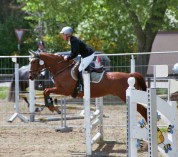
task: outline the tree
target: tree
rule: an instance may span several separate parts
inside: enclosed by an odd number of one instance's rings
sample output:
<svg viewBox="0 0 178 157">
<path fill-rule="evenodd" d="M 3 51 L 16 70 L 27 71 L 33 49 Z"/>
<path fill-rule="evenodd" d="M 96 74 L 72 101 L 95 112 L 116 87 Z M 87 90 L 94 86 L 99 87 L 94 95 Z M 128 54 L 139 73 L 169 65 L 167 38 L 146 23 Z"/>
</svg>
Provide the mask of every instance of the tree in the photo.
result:
<svg viewBox="0 0 178 157">
<path fill-rule="evenodd" d="M 0 11 L 1 9 L 0 16 L 0 37 L 1 35 L 0 42 L 0 48 L 1 46 L 0 53 L 2 55 L 10 55 L 15 54 L 13 53 L 19 54 L 17 47 L 17 41 L 14 30 L 16 28 L 29 28 L 28 22 L 23 19 L 24 15 L 25 15 L 24 12 L 21 11 L 21 7 L 23 7 L 15 1 L 13 0 L 1 0 L 0 3 Z M 22 54 L 24 54 L 23 52 L 27 49 L 28 45 L 24 44 L 23 44 L 21 48 L 22 48 L 21 50 Z M 27 33 L 26 34 L 24 38 L 28 39 L 30 35 L 31 34 Z"/>
<path fill-rule="evenodd" d="M 112 53 L 137 52 L 150 52 L 152 47 L 153 42 L 156 35 L 159 30 L 165 30 L 176 29 L 177 9 L 178 0 L 171 0 L 167 1 L 161 0 L 108 0 L 90 0 L 92 1 L 84 0 L 44 0 L 42 1 L 38 0 L 18 0 L 25 5 L 24 9 L 30 16 L 27 18 L 38 21 L 40 20 L 46 23 L 46 33 L 50 34 L 50 28 L 60 30 L 64 25 L 69 25 L 73 27 L 81 38 L 92 44 L 96 49 L 101 49 L 107 52 Z M 139 57 L 137 59 L 137 64 L 142 64 L 147 65 L 149 60 L 149 55 L 145 60 Z M 54 27 L 49 27 L 51 19 L 53 21 Z M 146 68 L 142 73 L 145 74 L 146 72 Z M 52 33 L 56 33 L 56 31 L 51 31 Z"/>
<path fill-rule="evenodd" d="M 169 1 L 158 0 L 148 1 L 143 1 L 145 0 L 139 1 L 135 1 L 135 3 L 132 3 L 129 1 L 122 0 L 123 5 L 125 10 L 127 10 L 129 19 L 133 27 L 134 33 L 137 38 L 137 44 L 138 46 L 137 51 L 140 52 L 151 52 L 153 42 L 158 31 L 163 29 L 164 28 L 166 12 L 171 5 L 174 4 Z M 147 55 L 145 59 L 143 61 L 142 56 L 138 56 L 136 62 L 139 65 L 148 65 L 150 55 Z M 146 75 L 147 68 L 143 69 L 142 68 L 142 73 Z M 149 6 L 147 7 L 142 8 L 144 7 L 143 6 Z M 137 71 L 141 72 L 140 71 L 139 68 Z M 166 25 L 169 26 L 169 24 Z"/>
<path fill-rule="evenodd" d="M 133 34 L 126 31 L 130 30 L 125 26 L 123 26 L 123 19 L 118 17 L 118 8 L 113 6 L 115 4 L 108 4 L 106 0 L 89 1 L 85 0 L 52 0 L 54 1 L 46 0 L 41 1 L 39 0 L 20 0 L 18 1 L 25 4 L 25 7 L 22 9 L 30 15 L 25 19 L 28 19 L 36 21 L 36 24 L 42 21 L 45 25 L 43 23 L 43 31 L 44 35 L 48 34 L 48 36 L 55 36 L 63 26 L 68 25 L 72 26 L 79 36 L 97 50 L 103 50 L 109 53 L 127 52 L 131 52 L 132 45 L 133 41 Z M 127 44 L 126 41 L 130 41 Z M 53 22 L 53 26 L 51 25 Z M 119 31 L 122 30 L 122 32 Z"/>
<path fill-rule="evenodd" d="M 152 45 L 156 35 L 159 30 L 164 30 L 177 29 L 177 9 L 175 4 L 178 4 L 177 0 L 173 1 L 153 0 L 126 0 L 114 1 L 116 0 L 105 1 L 105 2 L 101 0 L 94 3 L 93 4 L 97 3 L 97 7 L 91 7 L 93 11 L 92 12 L 95 20 L 91 19 L 98 22 L 93 25 L 96 27 L 102 24 L 102 26 L 105 30 L 97 28 L 97 33 L 101 30 L 100 36 L 105 35 L 105 38 L 109 39 L 118 43 L 119 47 L 122 45 L 131 45 L 133 52 L 151 52 Z M 136 65 L 148 65 L 150 55 L 146 55 L 146 56 L 143 60 L 143 56 L 138 56 L 136 59 Z M 146 74 L 147 70 L 147 67 L 143 68 L 141 69 L 137 68 L 137 71 Z M 126 39 L 121 45 L 120 42 L 124 39 Z M 116 31 L 117 37 L 115 34 Z M 87 26 L 89 27 L 89 23 Z"/>
</svg>

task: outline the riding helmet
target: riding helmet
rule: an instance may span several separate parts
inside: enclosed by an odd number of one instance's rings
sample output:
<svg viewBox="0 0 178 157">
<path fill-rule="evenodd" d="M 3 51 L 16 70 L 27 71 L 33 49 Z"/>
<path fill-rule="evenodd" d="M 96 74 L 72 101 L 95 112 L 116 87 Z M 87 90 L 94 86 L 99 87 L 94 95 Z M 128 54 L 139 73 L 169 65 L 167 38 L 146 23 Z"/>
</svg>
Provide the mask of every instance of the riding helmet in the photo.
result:
<svg viewBox="0 0 178 157">
<path fill-rule="evenodd" d="M 62 34 L 71 35 L 73 34 L 73 29 L 71 27 L 67 26 L 65 27 L 63 27 L 60 33 Z"/>
</svg>

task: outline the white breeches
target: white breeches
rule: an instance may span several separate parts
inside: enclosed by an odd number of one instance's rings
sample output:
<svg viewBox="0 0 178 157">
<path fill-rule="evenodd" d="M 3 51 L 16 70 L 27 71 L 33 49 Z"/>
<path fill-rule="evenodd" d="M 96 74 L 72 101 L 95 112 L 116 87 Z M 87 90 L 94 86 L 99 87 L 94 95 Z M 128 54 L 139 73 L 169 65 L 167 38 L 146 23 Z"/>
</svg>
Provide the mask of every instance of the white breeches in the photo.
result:
<svg viewBox="0 0 178 157">
<path fill-rule="evenodd" d="M 80 73 L 83 69 L 84 71 L 93 60 L 95 55 L 95 53 L 93 53 L 93 54 L 87 57 L 83 58 L 81 58 L 81 62 L 78 69 Z"/>
</svg>

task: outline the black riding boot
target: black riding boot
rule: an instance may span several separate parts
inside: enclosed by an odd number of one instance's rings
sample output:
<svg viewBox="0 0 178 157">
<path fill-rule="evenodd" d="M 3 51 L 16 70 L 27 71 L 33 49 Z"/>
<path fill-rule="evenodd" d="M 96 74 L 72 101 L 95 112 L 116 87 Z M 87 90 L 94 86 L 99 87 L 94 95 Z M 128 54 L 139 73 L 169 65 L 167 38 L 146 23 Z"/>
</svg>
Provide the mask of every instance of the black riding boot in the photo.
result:
<svg viewBox="0 0 178 157">
<path fill-rule="evenodd" d="M 84 90 L 84 86 L 83 81 L 82 71 L 78 73 L 78 91 L 82 92 Z"/>
</svg>

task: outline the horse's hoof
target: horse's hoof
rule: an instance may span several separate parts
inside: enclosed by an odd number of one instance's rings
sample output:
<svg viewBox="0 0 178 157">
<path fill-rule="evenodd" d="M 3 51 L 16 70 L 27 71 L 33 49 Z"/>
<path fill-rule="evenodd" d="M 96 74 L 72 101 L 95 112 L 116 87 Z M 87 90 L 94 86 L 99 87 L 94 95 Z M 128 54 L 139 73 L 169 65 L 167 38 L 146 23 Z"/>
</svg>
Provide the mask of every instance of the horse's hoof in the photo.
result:
<svg viewBox="0 0 178 157">
<path fill-rule="evenodd" d="M 61 114 L 61 111 L 56 112 L 59 114 Z"/>
<path fill-rule="evenodd" d="M 39 108 L 37 108 L 36 107 L 35 112 L 39 112 Z"/>
<path fill-rule="evenodd" d="M 45 108 L 40 107 L 38 108 L 37 109 L 36 107 L 35 112 L 40 112 Z"/>
</svg>

